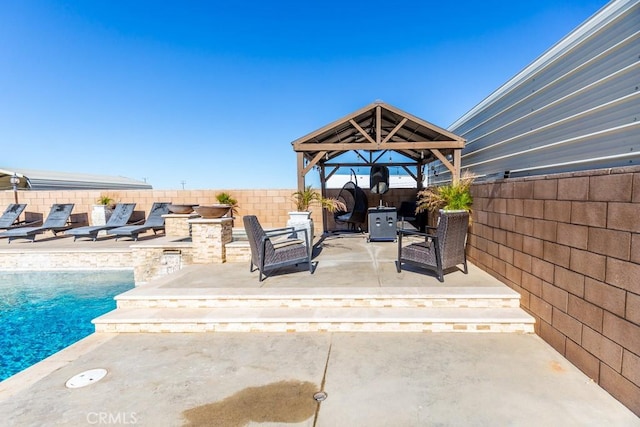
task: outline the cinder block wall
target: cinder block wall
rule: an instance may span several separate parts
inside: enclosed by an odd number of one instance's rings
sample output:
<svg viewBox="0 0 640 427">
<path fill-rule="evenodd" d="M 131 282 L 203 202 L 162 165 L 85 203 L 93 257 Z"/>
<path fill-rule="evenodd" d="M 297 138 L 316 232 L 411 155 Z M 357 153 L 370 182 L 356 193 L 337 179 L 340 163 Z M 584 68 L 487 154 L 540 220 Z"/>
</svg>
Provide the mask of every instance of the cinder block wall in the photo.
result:
<svg viewBox="0 0 640 427">
<path fill-rule="evenodd" d="M 540 336 L 601 386 L 633 411 L 640 416 L 640 168 L 632 167 L 499 181 L 474 185 L 473 223 L 467 249 L 469 260 L 521 293 L 523 307 L 536 318 L 536 331 Z"/>
<path fill-rule="evenodd" d="M 288 212 L 294 210 L 295 206 L 292 196 L 295 189 L 277 189 L 259 190 L 237 189 L 233 190 L 221 189 L 209 190 L 140 190 L 106 191 L 93 190 L 71 191 L 18 191 L 19 203 L 27 203 L 26 211 L 41 213 L 45 219 L 53 203 L 75 203 L 73 214 L 86 213 L 90 219 L 92 207 L 101 195 L 107 195 L 118 202 L 136 202 L 136 210 L 148 212 L 153 202 L 171 202 L 177 204 L 197 204 L 202 205 L 217 204 L 216 195 L 222 192 L 227 192 L 238 201 L 237 220 L 234 227 L 242 227 L 241 216 L 250 214 L 258 216 L 261 223 L 265 228 L 285 227 L 288 217 Z M 393 189 L 382 196 L 383 204 L 399 207 L 401 201 L 415 199 L 416 189 Z M 14 195 L 11 190 L 0 192 L 0 209 L 4 209 L 10 203 L 14 203 Z M 311 211 L 317 230 L 321 231 L 322 215 L 320 207 L 314 206 Z M 371 194 L 365 189 L 368 196 L 370 206 L 378 206 L 380 195 Z M 328 190 L 327 197 L 337 197 L 339 189 Z M 329 230 L 334 228 L 333 220 L 329 220 Z"/>
<path fill-rule="evenodd" d="M 236 216 L 240 218 L 247 214 L 256 214 L 265 227 L 281 227 L 285 225 L 289 212 L 295 208 L 291 196 L 294 190 L 288 189 L 262 190 L 237 190 L 213 189 L 211 190 L 135 190 L 113 191 L 86 190 L 78 191 L 18 191 L 18 198 L 20 203 L 27 203 L 26 211 L 42 213 L 46 217 L 52 204 L 57 203 L 75 203 L 73 213 L 89 213 L 89 219 L 92 207 L 101 195 L 107 195 L 118 202 L 137 202 L 136 210 L 141 210 L 148 214 L 150 208 L 153 202 L 171 202 L 177 204 L 194 204 L 205 205 L 218 203 L 215 196 L 222 192 L 227 192 L 238 201 L 238 211 Z M 0 206 L 4 209 L 8 203 L 14 202 L 14 194 L 11 190 L 0 192 Z M 241 226 L 241 222 L 234 225 Z"/>
</svg>

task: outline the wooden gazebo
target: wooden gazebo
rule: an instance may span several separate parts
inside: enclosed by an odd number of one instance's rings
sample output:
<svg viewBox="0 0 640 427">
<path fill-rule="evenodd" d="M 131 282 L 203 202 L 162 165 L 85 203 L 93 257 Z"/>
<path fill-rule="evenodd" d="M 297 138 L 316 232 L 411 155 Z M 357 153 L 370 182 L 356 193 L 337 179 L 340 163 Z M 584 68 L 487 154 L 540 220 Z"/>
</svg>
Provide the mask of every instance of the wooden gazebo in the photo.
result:
<svg viewBox="0 0 640 427">
<path fill-rule="evenodd" d="M 394 167 L 401 167 L 416 180 L 416 188 L 421 189 L 424 176 L 424 165 L 439 159 L 449 171 L 454 182 L 460 178 L 460 168 L 461 152 L 465 143 L 464 139 L 450 132 L 383 102 L 378 101 L 371 104 L 292 142 L 293 148 L 297 155 L 297 186 L 299 190 L 305 189 L 305 175 L 315 167 L 319 169 L 322 195 L 326 195 L 326 180 L 343 167 L 370 167 L 374 165 Z M 356 155 L 344 160 L 345 152 L 354 152 Z"/>
</svg>

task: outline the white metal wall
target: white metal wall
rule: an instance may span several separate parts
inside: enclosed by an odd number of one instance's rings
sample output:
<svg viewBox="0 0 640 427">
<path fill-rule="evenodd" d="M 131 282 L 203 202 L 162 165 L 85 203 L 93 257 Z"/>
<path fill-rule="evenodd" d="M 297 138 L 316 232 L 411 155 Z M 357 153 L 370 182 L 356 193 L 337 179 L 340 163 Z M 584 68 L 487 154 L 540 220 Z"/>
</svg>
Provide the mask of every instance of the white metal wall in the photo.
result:
<svg viewBox="0 0 640 427">
<path fill-rule="evenodd" d="M 462 157 L 462 168 L 470 170 L 480 178 L 502 178 L 507 170 L 511 177 L 640 164 L 640 0 L 614 0 L 550 49 L 525 69 L 449 127 L 450 131 L 468 139 Z M 451 179 L 444 168 L 436 168 L 439 177 L 434 181 Z"/>
</svg>

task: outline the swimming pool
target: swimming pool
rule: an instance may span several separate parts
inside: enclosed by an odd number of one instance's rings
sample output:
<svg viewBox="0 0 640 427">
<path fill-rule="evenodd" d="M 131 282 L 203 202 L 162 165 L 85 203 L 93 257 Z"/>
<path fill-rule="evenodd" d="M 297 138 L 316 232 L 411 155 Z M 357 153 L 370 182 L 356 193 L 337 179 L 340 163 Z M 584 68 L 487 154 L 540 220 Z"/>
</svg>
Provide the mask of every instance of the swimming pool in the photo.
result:
<svg viewBox="0 0 640 427">
<path fill-rule="evenodd" d="M 0 350 L 0 381 L 38 362 L 94 332 L 94 327 L 91 320 L 115 308 L 114 296 L 134 287 L 133 271 L 116 271 L 82 272 L 32 272 L 0 273 Z"/>
</svg>

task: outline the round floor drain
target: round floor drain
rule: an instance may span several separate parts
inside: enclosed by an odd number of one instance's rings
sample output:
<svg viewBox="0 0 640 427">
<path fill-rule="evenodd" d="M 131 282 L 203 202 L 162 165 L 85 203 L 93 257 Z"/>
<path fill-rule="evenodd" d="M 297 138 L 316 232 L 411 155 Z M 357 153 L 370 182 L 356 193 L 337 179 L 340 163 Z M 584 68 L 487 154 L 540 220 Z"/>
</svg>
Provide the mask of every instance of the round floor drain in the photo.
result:
<svg viewBox="0 0 640 427">
<path fill-rule="evenodd" d="M 316 392 L 313 396 L 314 400 L 318 401 L 316 402 L 321 402 L 325 400 L 327 397 L 327 393 L 322 391 L 318 392 Z"/>
<path fill-rule="evenodd" d="M 98 368 L 85 371 L 70 378 L 65 384 L 67 388 L 79 388 L 84 387 L 97 382 L 106 376 L 107 370 L 102 368 Z"/>
</svg>

